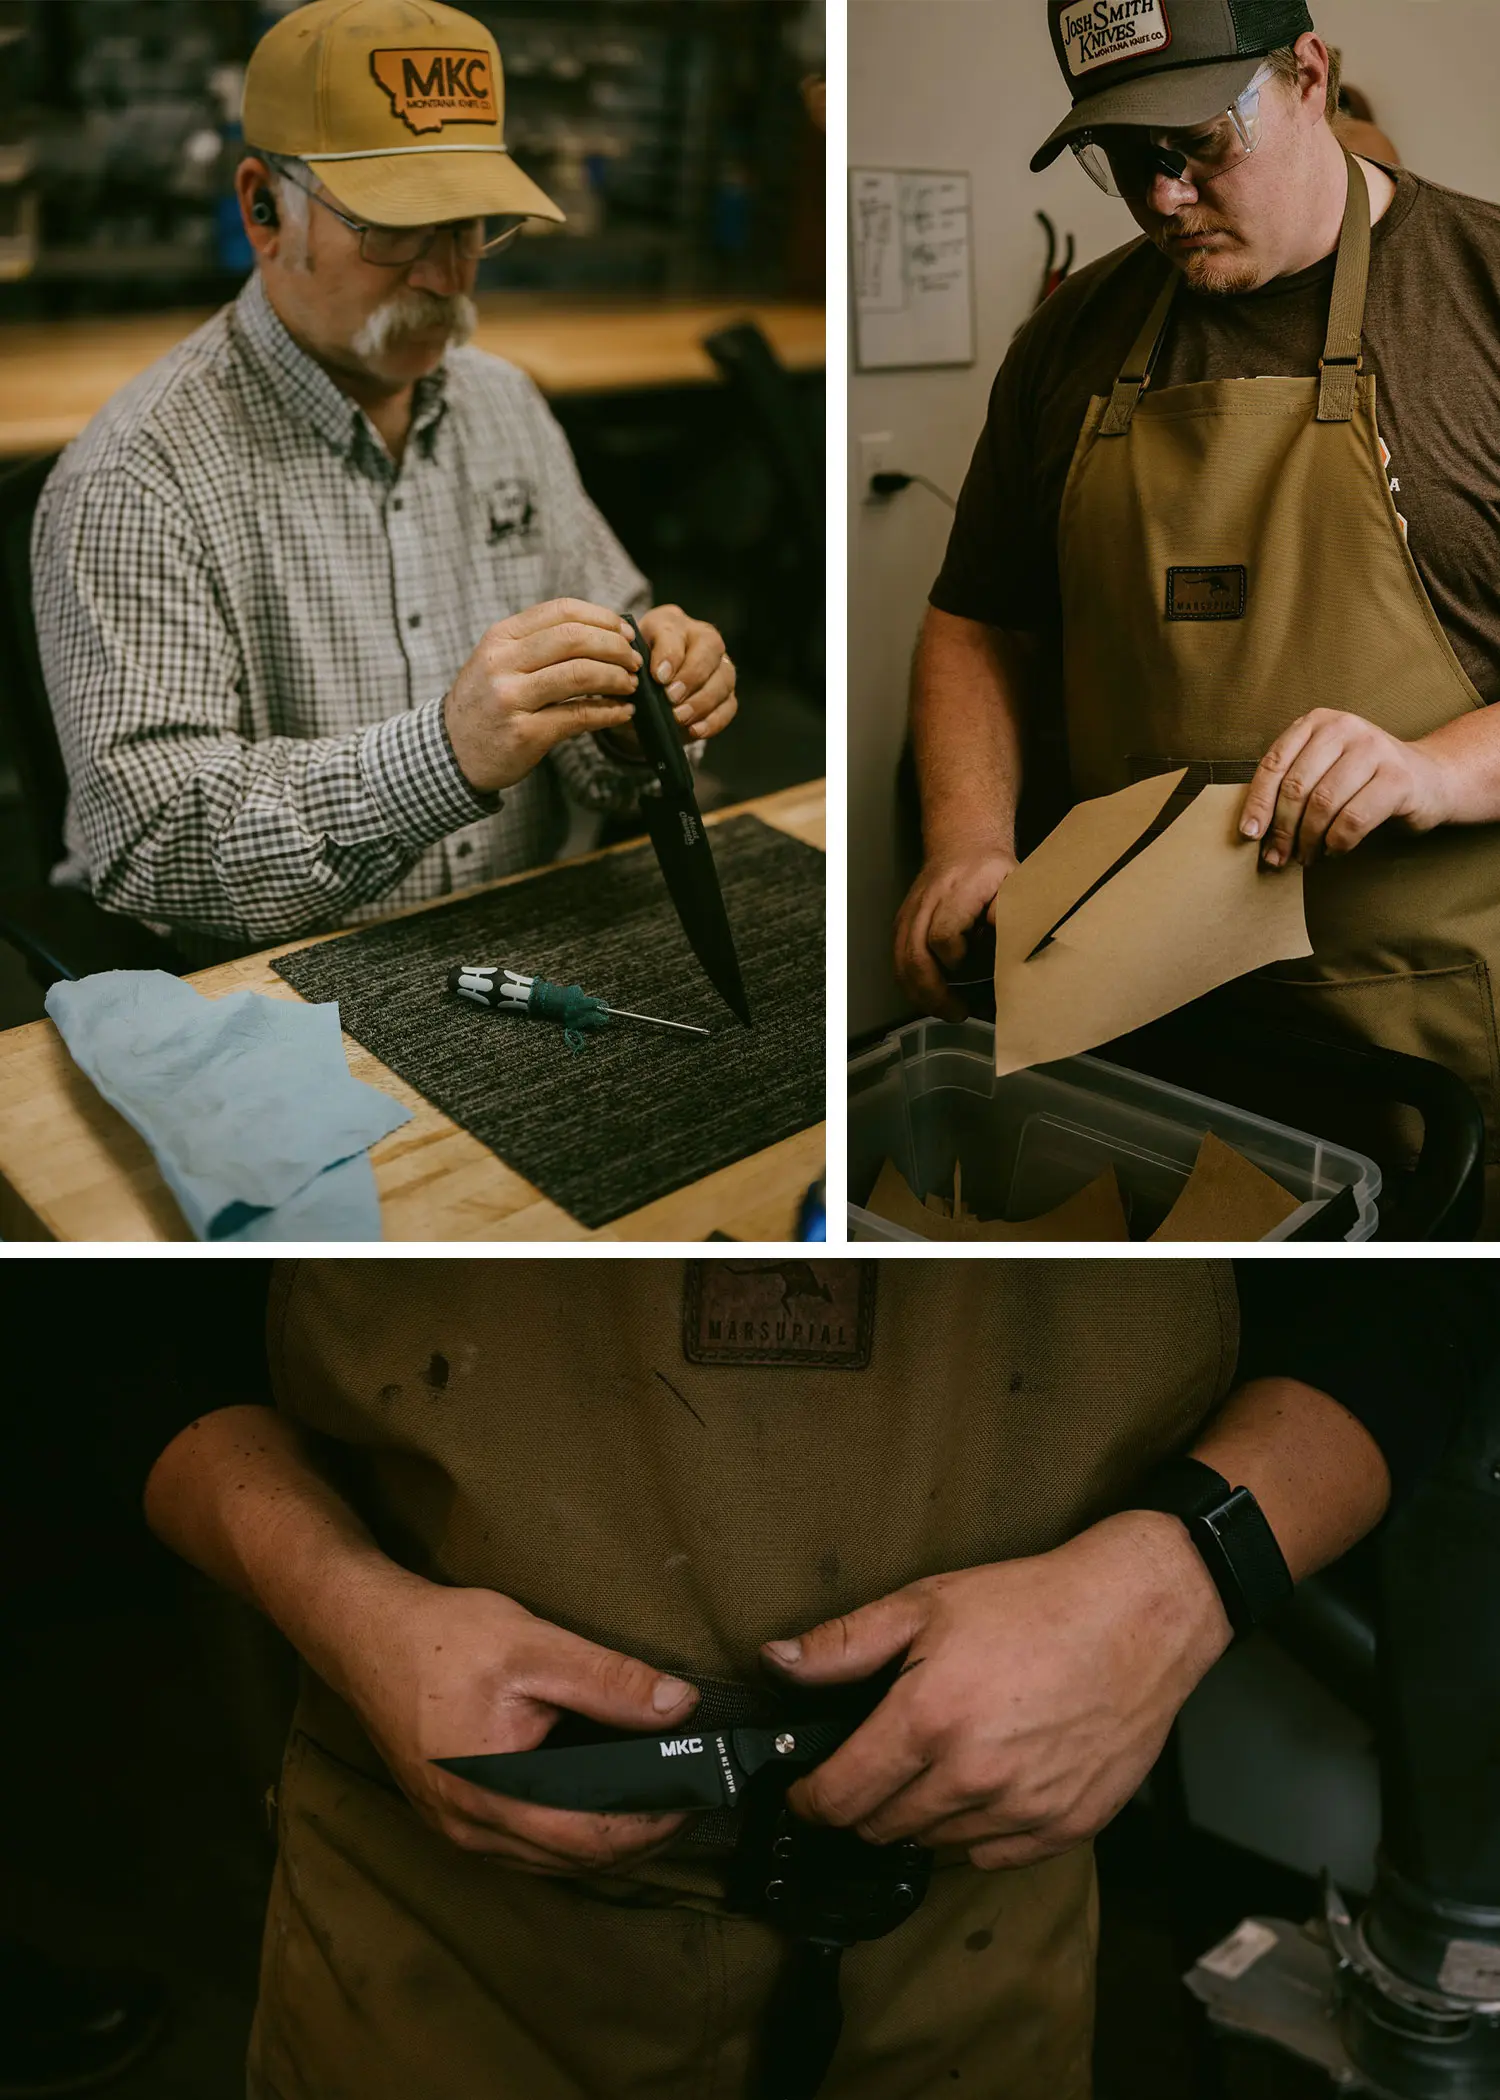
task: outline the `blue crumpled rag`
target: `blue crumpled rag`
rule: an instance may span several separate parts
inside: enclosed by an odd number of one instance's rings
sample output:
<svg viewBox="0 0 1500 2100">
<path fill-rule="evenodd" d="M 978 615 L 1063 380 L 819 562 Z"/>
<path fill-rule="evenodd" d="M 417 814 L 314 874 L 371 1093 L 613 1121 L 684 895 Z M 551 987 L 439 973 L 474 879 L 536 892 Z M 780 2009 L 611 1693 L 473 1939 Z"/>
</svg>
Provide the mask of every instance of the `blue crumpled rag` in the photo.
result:
<svg viewBox="0 0 1500 2100">
<path fill-rule="evenodd" d="M 52 985 L 44 1003 L 80 1069 L 148 1144 L 195 1237 L 201 1240 L 375 1240 L 381 1237 L 379 1203 L 367 1147 L 411 1119 L 411 1111 L 349 1074 L 336 1003 L 309 1005 L 245 991 L 211 1000 L 168 972 L 113 971 Z"/>
</svg>

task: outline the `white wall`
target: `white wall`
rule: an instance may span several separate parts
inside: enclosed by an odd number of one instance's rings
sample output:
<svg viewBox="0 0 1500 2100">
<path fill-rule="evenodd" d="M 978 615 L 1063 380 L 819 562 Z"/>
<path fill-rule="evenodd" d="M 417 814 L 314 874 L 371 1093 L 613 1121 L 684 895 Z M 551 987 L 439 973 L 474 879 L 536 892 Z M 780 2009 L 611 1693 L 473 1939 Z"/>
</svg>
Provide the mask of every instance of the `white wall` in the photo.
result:
<svg viewBox="0 0 1500 2100">
<path fill-rule="evenodd" d="M 1078 237 L 1080 263 L 1103 254 L 1134 234 L 1124 207 L 1095 190 L 1068 156 L 1040 178 L 1028 173 L 1029 157 L 1068 106 L 1046 31 L 1044 0 L 849 0 L 849 156 L 852 165 L 967 170 L 973 188 L 977 359 L 972 369 L 849 376 L 849 1025 L 856 1033 L 896 1022 L 903 1010 L 889 963 L 890 929 L 899 898 L 893 847 L 894 774 L 904 732 L 908 670 L 923 606 L 946 542 L 950 513 L 919 487 L 875 508 L 859 501 L 856 441 L 861 433 L 894 432 L 893 465 L 926 474 L 955 496 L 982 422 L 992 377 L 1039 290 L 1046 241 L 1033 215 L 1041 208 Z M 1344 48 L 1349 78 L 1367 93 L 1410 167 L 1449 186 L 1500 201 L 1500 126 L 1494 103 L 1500 72 L 1500 0 L 1312 0 L 1319 29 Z"/>
</svg>

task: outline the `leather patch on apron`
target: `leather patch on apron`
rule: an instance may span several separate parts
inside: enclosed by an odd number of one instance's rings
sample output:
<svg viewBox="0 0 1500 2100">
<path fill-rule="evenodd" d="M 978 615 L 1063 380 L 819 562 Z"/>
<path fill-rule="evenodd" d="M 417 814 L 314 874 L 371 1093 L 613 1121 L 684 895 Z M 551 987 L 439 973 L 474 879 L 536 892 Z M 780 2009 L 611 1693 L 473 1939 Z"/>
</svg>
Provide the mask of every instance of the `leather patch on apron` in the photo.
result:
<svg viewBox="0 0 1500 2100">
<path fill-rule="evenodd" d="M 874 1262 L 834 1261 L 738 1261 L 725 1260 L 689 1262 L 684 1295 L 683 1346 L 687 1361 L 705 1365 L 748 1365 L 857 1370 L 870 1364 L 878 1268 Z"/>
<path fill-rule="evenodd" d="M 1167 618 L 1171 621 L 1199 621 L 1238 620 L 1245 616 L 1248 590 L 1248 570 L 1243 564 L 1205 567 L 1170 567 L 1167 573 Z"/>
</svg>

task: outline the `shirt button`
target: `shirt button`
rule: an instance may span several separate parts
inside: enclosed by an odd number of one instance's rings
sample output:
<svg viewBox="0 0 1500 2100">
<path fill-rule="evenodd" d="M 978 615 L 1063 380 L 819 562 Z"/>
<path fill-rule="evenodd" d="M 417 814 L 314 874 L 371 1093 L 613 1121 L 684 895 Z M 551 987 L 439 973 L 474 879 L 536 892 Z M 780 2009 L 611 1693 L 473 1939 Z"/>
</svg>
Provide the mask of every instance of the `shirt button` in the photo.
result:
<svg viewBox="0 0 1500 2100">
<path fill-rule="evenodd" d="M 472 853 L 473 849 L 472 842 L 466 840 L 459 843 L 456 849 L 458 857 L 468 858 Z"/>
<path fill-rule="evenodd" d="M 393 499 L 391 507 L 394 512 L 401 512 L 404 508 L 404 499 L 397 497 Z"/>
<path fill-rule="evenodd" d="M 419 627 L 422 622 L 422 616 L 420 612 L 414 612 L 409 616 L 408 623 L 409 627 L 414 629 Z"/>
</svg>

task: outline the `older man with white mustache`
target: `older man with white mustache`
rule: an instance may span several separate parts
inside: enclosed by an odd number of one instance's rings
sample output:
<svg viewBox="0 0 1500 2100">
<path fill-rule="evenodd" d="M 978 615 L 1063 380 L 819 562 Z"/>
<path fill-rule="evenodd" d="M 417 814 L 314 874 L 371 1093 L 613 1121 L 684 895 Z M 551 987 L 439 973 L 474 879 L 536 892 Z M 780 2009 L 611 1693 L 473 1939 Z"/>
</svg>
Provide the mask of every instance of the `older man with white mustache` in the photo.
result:
<svg viewBox="0 0 1500 2100">
<path fill-rule="evenodd" d="M 626 812 L 647 778 L 629 730 L 639 660 L 622 614 L 635 613 L 686 740 L 715 736 L 736 713 L 734 668 L 715 629 L 672 606 L 650 607 L 647 585 L 584 492 L 564 437 L 534 386 L 516 369 L 470 348 L 478 260 L 515 240 L 528 219 L 563 216 L 504 151 L 501 56 L 483 24 L 431 0 L 313 0 L 267 32 L 248 67 L 238 199 L 258 267 L 239 299 L 115 398 L 68 451 L 44 491 L 33 548 L 39 640 L 71 785 L 63 881 L 87 886 L 101 904 L 169 931 L 195 959 L 350 923 L 538 863 L 560 849 L 574 806 Z"/>
</svg>

